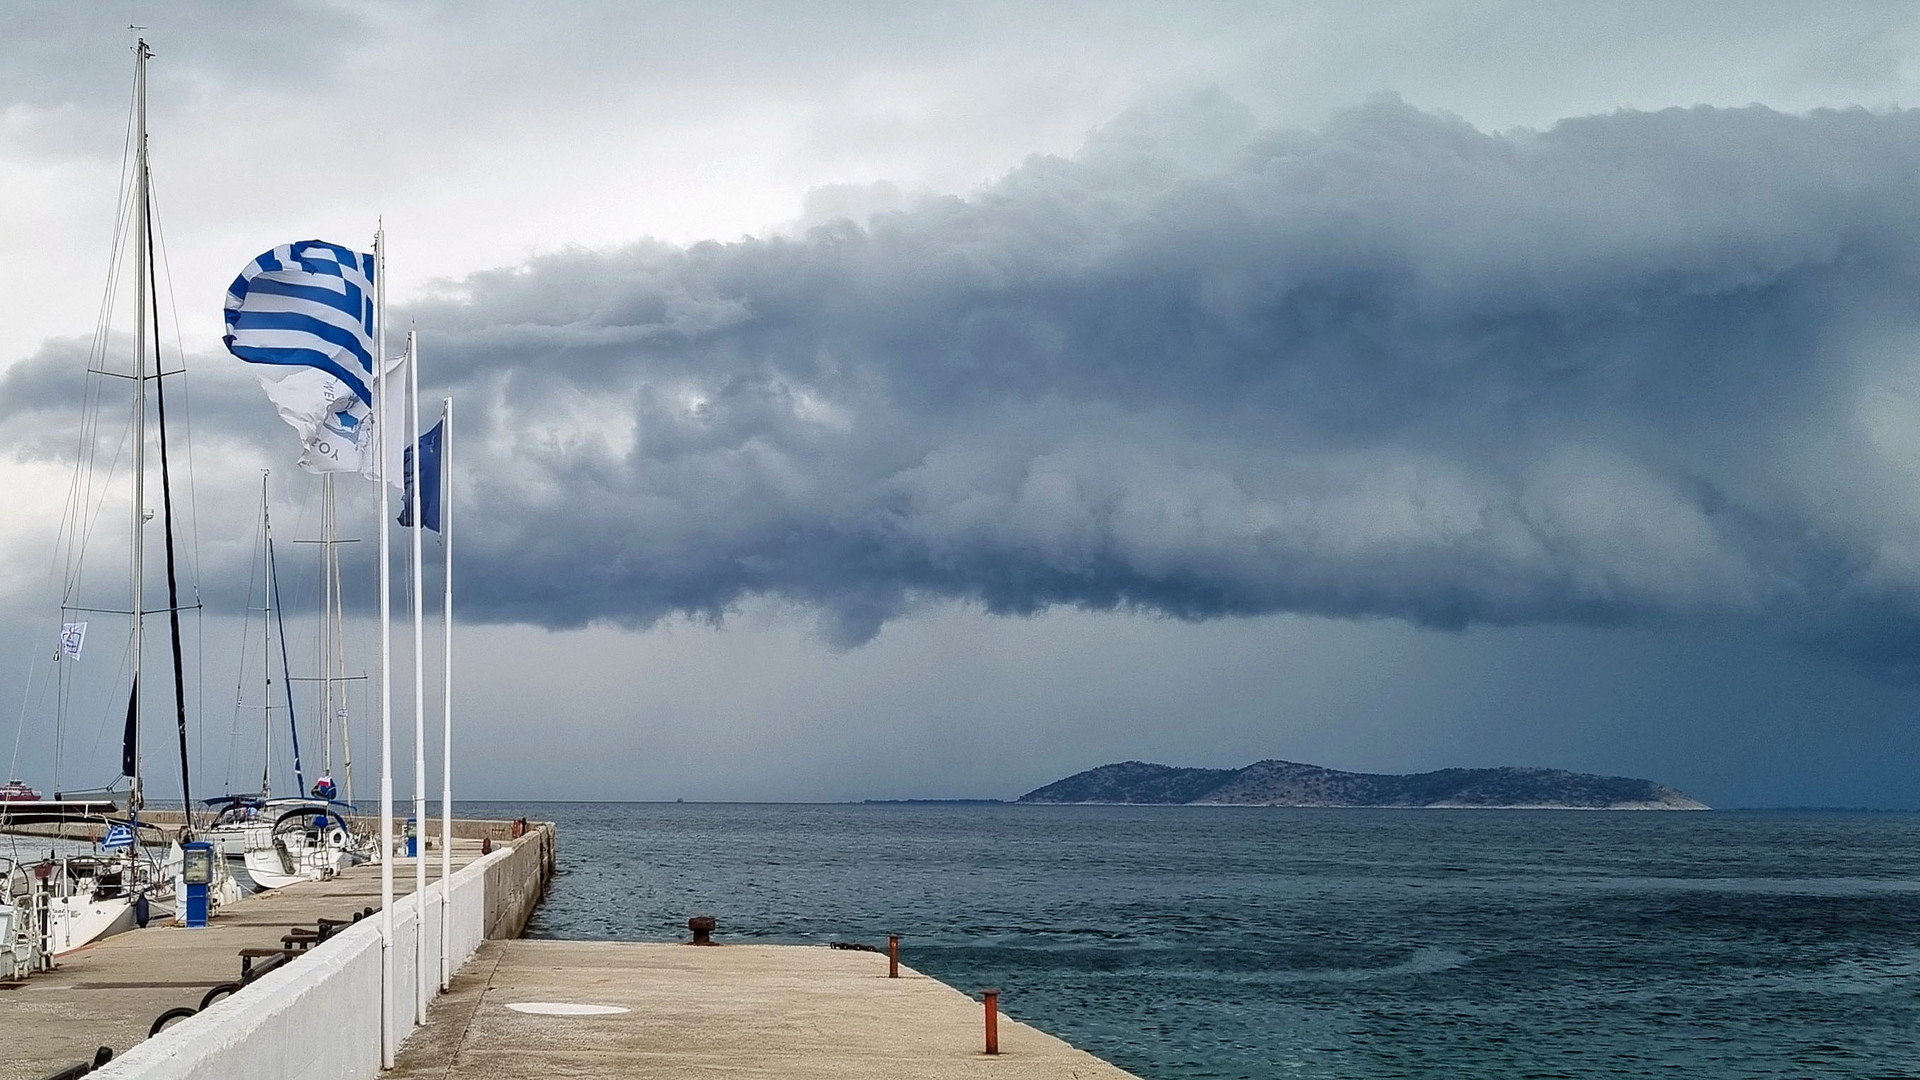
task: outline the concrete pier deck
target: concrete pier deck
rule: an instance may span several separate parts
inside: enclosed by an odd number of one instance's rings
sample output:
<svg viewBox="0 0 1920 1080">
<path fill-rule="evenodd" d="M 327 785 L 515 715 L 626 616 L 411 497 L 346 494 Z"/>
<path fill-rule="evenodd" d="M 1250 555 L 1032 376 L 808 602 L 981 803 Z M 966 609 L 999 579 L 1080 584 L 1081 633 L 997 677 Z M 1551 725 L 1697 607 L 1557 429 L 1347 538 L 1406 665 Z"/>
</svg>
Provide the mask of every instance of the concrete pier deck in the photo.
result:
<svg viewBox="0 0 1920 1080">
<path fill-rule="evenodd" d="M 178 1006 L 197 1007 L 208 988 L 240 978 L 240 948 L 280 946 L 280 937 L 295 925 L 313 926 L 319 918 L 344 919 L 380 903 L 380 867 L 370 864 L 349 869 L 335 880 L 300 884 L 251 896 L 221 912 L 208 927 L 191 930 L 162 923 L 110 937 L 63 957 L 55 969 L 14 984 L 0 983 L 0 1080 L 33 1080 L 92 1057 L 97 1046 L 110 1046 L 118 1055 L 146 1038 L 157 1015 Z M 409 895 L 414 885 L 414 860 L 401 858 L 394 863 L 396 895 Z M 481 841 L 455 839 L 452 854 L 456 869 L 479 857 Z M 427 853 L 428 881 L 438 881 L 440 858 L 436 849 Z"/>
<path fill-rule="evenodd" d="M 983 1054 L 983 1006 L 963 993 L 902 966 L 900 979 L 889 979 L 884 955 L 801 946 L 725 945 L 705 948 L 682 945 L 499 939 L 485 943 L 428 1011 L 428 1022 L 401 1045 L 394 1080 L 518 1080 L 524 1078 L 778 1077 L 859 1080 L 945 1080 L 955 1078 L 1127 1080 L 1131 1074 L 1005 1015 L 999 1019 L 1000 1056 Z M 550 1015 L 511 1008 L 529 1003 L 611 1006 L 629 1011 L 599 1015 Z"/>
</svg>

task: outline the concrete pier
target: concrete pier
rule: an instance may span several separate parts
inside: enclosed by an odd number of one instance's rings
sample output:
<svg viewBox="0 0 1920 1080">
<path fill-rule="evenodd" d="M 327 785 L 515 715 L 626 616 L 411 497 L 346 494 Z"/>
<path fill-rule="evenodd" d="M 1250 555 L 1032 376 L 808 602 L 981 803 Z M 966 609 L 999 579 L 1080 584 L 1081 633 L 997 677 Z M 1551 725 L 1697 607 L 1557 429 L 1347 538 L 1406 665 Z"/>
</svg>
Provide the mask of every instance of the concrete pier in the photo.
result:
<svg viewBox="0 0 1920 1080">
<path fill-rule="evenodd" d="M 979 1001 L 903 965 L 899 979 L 888 979 L 885 955 L 802 946 L 724 945 L 708 948 L 669 944 L 514 940 L 486 942 L 429 1011 L 428 1022 L 402 1045 L 394 1080 L 521 1080 L 527 1078 L 777 1077 L 798 1080 L 942 1080 L 962 1078 L 1128 1080 L 1132 1075 L 1035 1028 L 1001 1016 L 998 1022 L 1000 1055 L 983 1054 L 984 1011 Z M 626 1011 L 561 1016 L 537 1010 L 544 1005 L 609 1007 Z"/>
<path fill-rule="evenodd" d="M 1009 1080 L 1128 1080 L 1130 1074 L 1025 1024 L 997 1015 L 998 1055 L 986 1055 L 982 1002 L 905 966 L 891 979 L 885 954 L 801 946 L 668 944 L 517 940 L 555 869 L 554 828 L 475 822 L 456 829 L 454 876 L 439 884 L 437 854 L 429 851 L 426 904 L 409 897 L 413 863 L 397 861 L 393 936 L 389 952 L 376 919 L 352 924 L 209 1007 L 199 1008 L 209 989 L 239 979 L 241 948 L 277 949 L 290 929 L 351 916 L 379 903 L 379 867 L 357 867 L 333 881 L 301 884 L 241 901 L 204 930 L 157 926 L 111 938 L 64 957 L 58 969 L 0 988 L 0 1080 L 39 1080 L 90 1060 L 99 1045 L 115 1050 L 101 1080 L 377 1080 L 387 1039 L 397 1042 L 396 1078 L 481 1079 L 714 1076 L 930 1080 L 994 1077 Z M 199 1010 L 149 1038 L 154 1019 L 174 1008 Z M 455 971 L 448 992 L 437 994 L 440 941 Z M 416 942 L 426 957 L 427 981 L 416 984 L 411 963 Z M 383 992 L 382 955 L 395 959 L 391 993 Z M 427 1001 L 426 1024 L 415 1027 L 415 1006 Z M 493 838 L 493 853 L 480 856 L 481 835 Z"/>
<path fill-rule="evenodd" d="M 247 898 L 217 914 L 211 926 L 191 930 L 162 923 L 111 937 L 61 957 L 55 970 L 0 986 L 0 1080 L 35 1080 L 92 1060 L 98 1046 L 115 1052 L 100 1076 L 209 1080 L 242 1075 L 262 1080 L 350 1080 L 378 1073 L 383 1015 L 397 1038 L 413 1028 L 415 942 L 426 958 L 426 995 L 438 991 L 440 945 L 444 939 L 456 970 L 488 936 L 516 937 L 543 895 L 555 864 L 555 832 L 550 824 L 455 820 L 451 853 L 455 874 L 442 886 L 437 842 L 426 851 L 426 904 L 412 897 L 415 862 L 395 859 L 394 982 L 391 998 L 382 994 L 379 916 L 351 924 L 204 1009 L 209 989 L 241 980 L 241 949 L 278 949 L 294 927 L 313 928 L 320 919 L 345 920 L 380 904 L 380 866 L 353 867 L 331 881 L 302 883 Z M 198 1010 L 149 1038 L 154 1019 L 172 1009 Z"/>
<path fill-rule="evenodd" d="M 276 947 L 293 926 L 313 927 L 319 918 L 344 919 L 380 903 L 380 867 L 369 865 L 351 868 L 333 881 L 305 883 L 249 897 L 220 913 L 207 928 L 188 929 L 160 923 L 104 939 L 61 958 L 53 971 L 37 974 L 0 992 L 0 1080 L 33 1080 L 92 1057 L 98 1046 L 109 1046 L 119 1055 L 146 1039 L 153 1019 L 172 1007 L 197 1007 L 208 988 L 240 979 L 240 948 Z M 413 859 L 395 862 L 396 894 L 407 895 L 414 884 Z M 480 841 L 454 841 L 456 869 L 479 855 Z M 439 854 L 428 852 L 428 882 L 439 880 Z"/>
</svg>

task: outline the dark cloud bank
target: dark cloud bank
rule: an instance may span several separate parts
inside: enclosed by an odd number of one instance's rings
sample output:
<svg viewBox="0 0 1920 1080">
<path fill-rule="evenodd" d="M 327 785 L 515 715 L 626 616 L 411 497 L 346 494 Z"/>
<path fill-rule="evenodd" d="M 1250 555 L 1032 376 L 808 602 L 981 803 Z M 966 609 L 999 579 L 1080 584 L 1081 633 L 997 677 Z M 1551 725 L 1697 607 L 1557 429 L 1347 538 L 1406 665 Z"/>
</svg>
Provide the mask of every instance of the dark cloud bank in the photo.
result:
<svg viewBox="0 0 1920 1080">
<path fill-rule="evenodd" d="M 916 602 L 947 597 L 1018 615 L 1061 604 L 1201 618 L 1286 611 L 1402 618 L 1423 624 L 1704 621 L 1756 622 L 1897 670 L 1920 634 L 1920 114 L 1693 109 L 1569 119 L 1548 131 L 1495 134 L 1385 98 L 1343 114 L 1319 132 L 1259 130 L 1234 102 L 1203 94 L 1137 111 L 1096 132 L 1073 159 L 1035 158 L 984 190 L 780 239 L 564 252 L 472 278 L 414 310 L 430 374 L 449 381 L 462 411 L 465 609 L 469 617 L 565 626 L 600 620 L 641 626 L 676 611 L 717 617 L 748 595 L 769 595 L 820 611 L 834 640 L 858 644 Z"/>
</svg>

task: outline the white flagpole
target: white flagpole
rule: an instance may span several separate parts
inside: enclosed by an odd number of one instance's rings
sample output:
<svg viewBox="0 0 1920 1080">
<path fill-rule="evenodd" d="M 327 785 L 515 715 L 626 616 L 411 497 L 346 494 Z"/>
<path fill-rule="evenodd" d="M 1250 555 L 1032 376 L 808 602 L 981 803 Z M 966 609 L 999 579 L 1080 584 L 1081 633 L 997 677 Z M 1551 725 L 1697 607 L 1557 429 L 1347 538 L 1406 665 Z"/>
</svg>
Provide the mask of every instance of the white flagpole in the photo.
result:
<svg viewBox="0 0 1920 1080">
<path fill-rule="evenodd" d="M 425 723 L 421 495 L 422 483 L 419 445 L 418 370 L 417 334 L 410 329 L 407 336 L 408 402 L 409 425 L 408 444 L 412 452 L 413 479 L 408 496 L 408 512 L 411 529 L 411 573 L 414 692 L 414 774 L 413 797 L 415 836 L 415 891 L 417 920 L 414 960 L 415 974 L 415 1024 L 426 1024 L 427 990 L 425 945 L 426 929 L 425 791 L 426 787 L 424 728 Z"/>
<path fill-rule="evenodd" d="M 381 776 L 380 784 L 381 824 L 381 919 L 382 964 L 381 1023 L 383 1068 L 392 1068 L 395 1062 L 396 1041 L 393 1028 L 394 978 L 392 950 L 394 889 L 391 651 L 390 497 L 387 472 L 388 400 L 386 390 L 387 360 L 384 311 L 385 280 L 384 229 L 377 230 L 375 239 L 376 349 L 377 409 L 375 433 L 378 458 L 379 514 L 377 519 L 380 650 Z"/>
<path fill-rule="evenodd" d="M 443 398 L 439 472 L 440 521 L 443 550 L 443 696 L 441 864 L 441 930 L 440 975 L 442 992 L 450 989 L 450 902 L 452 806 L 451 778 L 452 692 L 451 648 L 453 599 L 451 464 L 453 399 Z"/>
<path fill-rule="evenodd" d="M 334 578 L 331 558 L 334 548 L 335 528 L 332 516 L 334 489 L 334 474 L 330 471 L 323 476 L 321 503 L 322 535 L 322 568 L 323 588 L 321 642 L 323 705 L 323 744 L 322 775 L 332 778 L 332 750 L 334 741 L 333 668 L 332 622 Z"/>
</svg>

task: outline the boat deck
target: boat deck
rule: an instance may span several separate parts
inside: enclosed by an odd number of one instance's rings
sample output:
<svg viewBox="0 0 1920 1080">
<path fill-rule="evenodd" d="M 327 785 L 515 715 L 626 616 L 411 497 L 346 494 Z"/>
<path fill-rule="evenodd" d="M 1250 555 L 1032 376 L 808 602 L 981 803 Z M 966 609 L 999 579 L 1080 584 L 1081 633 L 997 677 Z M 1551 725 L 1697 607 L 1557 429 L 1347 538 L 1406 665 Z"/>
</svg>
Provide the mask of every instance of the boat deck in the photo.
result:
<svg viewBox="0 0 1920 1080">
<path fill-rule="evenodd" d="M 218 914 L 209 927 L 194 929 L 158 924 L 105 939 L 64 956 L 55 969 L 16 983 L 0 983 L 0 1080 L 34 1080 L 93 1057 L 96 1047 L 109 1046 L 118 1054 L 145 1039 L 155 1018 L 174 1007 L 197 1007 L 209 988 L 240 979 L 240 948 L 276 948 L 293 926 L 313 927 L 319 918 L 350 919 L 354 913 L 380 906 L 380 868 L 376 864 L 351 868 L 333 881 L 305 883 L 249 897 Z M 396 895 L 412 893 L 415 860 L 401 859 L 394 862 Z M 456 869 L 479 857 L 480 841 L 454 840 L 452 854 Z M 436 849 L 427 853 L 428 881 L 438 881 L 440 857 Z"/>
<path fill-rule="evenodd" d="M 904 966 L 898 979 L 887 978 L 887 958 L 878 954 L 803 946 L 642 944 L 521 939 L 488 941 L 430 1007 L 427 1024 L 402 1044 L 393 1078 L 451 1080 L 731 1077 L 856 1080 L 958 1080 L 962 1078 L 1130 1080 L 1131 1074 L 1027 1025 L 999 1017 L 1000 1055 L 984 1055 L 984 1009 L 979 1001 Z M 609 1007 L 620 1010 L 575 1016 L 514 1009 L 531 1004 Z"/>
</svg>

